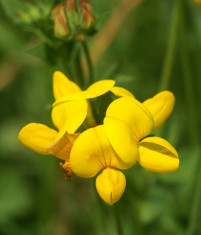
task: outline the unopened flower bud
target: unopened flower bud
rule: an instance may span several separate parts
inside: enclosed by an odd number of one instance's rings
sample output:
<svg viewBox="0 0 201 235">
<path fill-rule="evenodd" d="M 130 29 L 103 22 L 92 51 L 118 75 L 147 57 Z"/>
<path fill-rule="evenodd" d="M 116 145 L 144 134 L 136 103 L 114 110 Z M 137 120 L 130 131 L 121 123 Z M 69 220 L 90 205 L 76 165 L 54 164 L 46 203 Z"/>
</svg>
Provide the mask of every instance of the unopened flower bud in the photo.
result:
<svg viewBox="0 0 201 235">
<path fill-rule="evenodd" d="M 73 16 L 71 15 L 75 14 L 76 10 L 76 5 L 75 0 L 66 0 L 66 4 L 65 4 L 62 2 L 55 6 L 52 11 L 51 16 L 54 22 L 54 33 L 56 37 L 60 38 L 64 38 L 72 35 L 71 34 L 69 27 L 70 22 L 67 22 L 67 18 L 70 21 Z"/>
<path fill-rule="evenodd" d="M 89 31 L 93 29 L 95 24 L 94 9 L 93 5 L 87 0 L 81 0 L 80 2 L 80 6 L 82 14 L 83 20 L 83 27 L 85 31 Z"/>
</svg>

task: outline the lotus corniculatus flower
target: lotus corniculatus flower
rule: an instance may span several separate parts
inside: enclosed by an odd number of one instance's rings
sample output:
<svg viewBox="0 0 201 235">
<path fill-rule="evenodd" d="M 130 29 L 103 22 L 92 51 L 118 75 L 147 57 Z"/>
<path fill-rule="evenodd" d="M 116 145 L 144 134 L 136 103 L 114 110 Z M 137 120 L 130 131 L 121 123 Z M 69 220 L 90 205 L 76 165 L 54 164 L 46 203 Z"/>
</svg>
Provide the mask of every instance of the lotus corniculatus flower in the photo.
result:
<svg viewBox="0 0 201 235">
<path fill-rule="evenodd" d="M 171 92 L 167 91 L 160 92 L 155 96 L 141 103 L 126 89 L 119 87 L 115 87 L 115 81 L 111 80 L 104 80 L 96 82 L 90 86 L 83 92 L 77 84 L 71 81 L 62 73 L 57 71 L 53 77 L 53 91 L 55 99 L 52 111 L 52 120 L 57 130 L 52 129 L 42 124 L 36 123 L 31 123 L 25 126 L 20 132 L 18 138 L 21 143 L 32 150 L 44 155 L 51 154 L 66 161 L 61 166 L 65 170 L 68 181 L 73 174 L 80 177 L 89 178 L 99 174 L 96 179 L 96 187 L 100 196 L 107 204 L 111 205 L 117 202 L 121 197 L 125 189 L 126 181 L 124 174 L 120 171 L 130 168 L 137 162 L 146 169 L 155 172 L 163 173 L 175 171 L 179 166 L 179 161 L 177 152 L 167 141 L 159 137 L 149 136 L 152 130 L 158 128 L 164 123 L 171 113 L 175 102 L 174 96 Z M 88 99 L 91 99 L 102 95 L 110 91 L 119 97 L 108 106 L 104 120 L 102 125 L 97 125 L 93 117 Z M 88 129 L 81 133 L 75 133 L 78 129 L 88 119 Z"/>
</svg>

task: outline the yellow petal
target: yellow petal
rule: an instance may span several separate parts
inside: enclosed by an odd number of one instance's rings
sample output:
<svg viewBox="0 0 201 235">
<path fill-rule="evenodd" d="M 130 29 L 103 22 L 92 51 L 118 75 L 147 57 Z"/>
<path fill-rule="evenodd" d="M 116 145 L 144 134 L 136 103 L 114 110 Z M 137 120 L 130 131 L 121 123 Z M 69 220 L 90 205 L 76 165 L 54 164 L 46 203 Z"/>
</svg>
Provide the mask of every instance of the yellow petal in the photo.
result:
<svg viewBox="0 0 201 235">
<path fill-rule="evenodd" d="M 117 202 L 121 197 L 125 190 L 126 185 L 126 181 L 125 177 L 123 173 L 115 169 L 109 168 L 105 168 L 102 173 L 97 177 L 96 182 L 96 188 L 100 196 L 107 204 L 111 205 Z"/>
<path fill-rule="evenodd" d="M 115 83 L 115 81 L 111 80 L 102 80 L 97 82 L 96 82 L 89 87 L 86 91 L 79 92 L 77 93 L 71 94 L 61 98 L 58 100 L 53 104 L 53 107 L 66 102 L 70 100 L 81 100 L 94 98 L 102 95 L 109 91 L 114 85 Z"/>
<path fill-rule="evenodd" d="M 56 156 L 56 157 L 64 160 L 68 160 L 70 157 L 70 153 L 74 142 L 79 135 L 80 134 L 69 134 L 66 132 L 60 139 L 55 142 L 50 146 L 49 145 L 48 150 L 49 154 Z"/>
<path fill-rule="evenodd" d="M 104 126 L 107 135 L 112 146 L 122 161 L 130 167 L 137 162 L 138 158 L 138 141 L 149 134 L 151 132 L 153 124 L 153 117 L 146 108 L 139 102 L 132 98 L 128 98 L 124 97 L 116 100 L 111 103 L 108 108 L 106 112 L 106 116 L 104 120 Z"/>
<path fill-rule="evenodd" d="M 108 140 L 102 125 L 89 129 L 80 134 L 80 135 L 75 142 L 71 151 L 70 162 L 73 172 L 80 177 L 86 178 L 95 176 L 100 170 L 108 166 L 124 169 L 125 167 L 123 163 L 118 158 L 112 148 Z"/>
<path fill-rule="evenodd" d="M 138 158 L 138 144 L 134 138 L 132 130 L 124 123 L 118 120 L 113 119 L 109 118 L 105 118 L 104 121 L 104 127 L 111 144 L 121 160 L 123 161 L 126 166 L 126 168 L 128 168 L 132 166 L 137 162 Z"/>
<path fill-rule="evenodd" d="M 159 93 L 152 98 L 148 99 L 142 103 L 149 109 L 149 110 L 152 114 L 154 118 L 154 129 L 155 129 L 161 126 L 167 119 L 171 113 L 173 109 L 175 102 L 175 98 L 173 93 L 169 91 L 163 91 Z"/>
<path fill-rule="evenodd" d="M 179 166 L 179 160 L 178 155 L 175 149 L 165 140 L 161 138 L 157 137 L 147 137 L 140 142 L 139 151 L 139 162 L 142 167 L 150 171 L 161 173 L 165 173 L 172 172 L 177 170 Z"/>
<path fill-rule="evenodd" d="M 53 76 L 53 92 L 55 99 L 56 100 L 60 98 L 77 92 L 81 92 L 81 90 L 77 84 L 69 80 L 62 72 L 58 71 L 56 71 Z"/>
<path fill-rule="evenodd" d="M 71 134 L 72 134 L 81 126 L 85 119 L 87 115 L 87 111 L 88 107 L 87 101 L 83 100 L 79 100 L 77 101 L 70 101 L 58 106 L 54 107 L 52 111 L 52 120 L 55 126 L 59 129 L 60 135 L 57 139 L 62 137 L 66 131 Z"/>
<path fill-rule="evenodd" d="M 22 128 L 18 136 L 18 140 L 21 141 L 19 142 L 28 148 L 40 154 L 47 155 L 49 154 L 48 150 L 47 150 L 49 146 L 53 143 L 58 132 L 42 124 L 36 123 L 31 123 Z"/>
<path fill-rule="evenodd" d="M 98 81 L 94 83 L 91 86 L 90 85 L 86 91 L 86 94 L 87 92 L 89 98 L 93 98 L 104 94 L 110 90 L 115 84 L 115 81 L 113 80 L 101 80 L 99 81 Z"/>
<path fill-rule="evenodd" d="M 129 91 L 127 89 L 120 87 L 116 86 L 112 88 L 109 90 L 117 96 L 120 97 L 128 97 L 135 98 L 133 94 Z"/>
</svg>

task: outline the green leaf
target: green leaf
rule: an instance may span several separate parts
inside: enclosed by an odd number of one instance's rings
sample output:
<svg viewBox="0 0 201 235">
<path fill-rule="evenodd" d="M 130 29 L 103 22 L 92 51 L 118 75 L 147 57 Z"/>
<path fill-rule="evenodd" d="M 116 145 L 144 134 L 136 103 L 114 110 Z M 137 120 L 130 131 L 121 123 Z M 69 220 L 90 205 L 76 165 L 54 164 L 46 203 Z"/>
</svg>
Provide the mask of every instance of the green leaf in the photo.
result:
<svg viewBox="0 0 201 235">
<path fill-rule="evenodd" d="M 33 48 L 30 50 L 26 52 L 28 53 L 39 58 L 46 60 L 47 58 L 47 47 L 45 43 L 42 43 L 40 44 L 34 48 Z"/>
</svg>

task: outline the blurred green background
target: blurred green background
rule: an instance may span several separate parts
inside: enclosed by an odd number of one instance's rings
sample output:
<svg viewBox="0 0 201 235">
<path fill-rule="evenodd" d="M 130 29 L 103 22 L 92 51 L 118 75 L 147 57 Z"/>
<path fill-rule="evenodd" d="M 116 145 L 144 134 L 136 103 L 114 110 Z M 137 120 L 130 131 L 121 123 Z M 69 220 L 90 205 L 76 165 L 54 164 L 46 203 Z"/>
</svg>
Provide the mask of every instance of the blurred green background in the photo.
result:
<svg viewBox="0 0 201 235">
<path fill-rule="evenodd" d="M 178 11 L 177 0 L 147 0 L 141 2 L 127 14 L 110 44 L 96 63 L 95 72 L 96 79 L 115 79 L 117 84 L 130 90 L 141 101 L 153 96 L 161 89 L 170 89 L 176 96 L 176 105 L 171 116 L 161 129 L 156 133 L 166 138 L 178 151 L 180 158 L 180 167 L 177 172 L 166 174 L 151 173 L 142 168 L 137 164 L 125 172 L 127 179 L 127 185 L 126 190 L 121 199 L 115 206 L 119 214 L 124 234 L 172 235 L 189 234 L 201 234 L 200 218 L 201 200 L 201 170 L 200 149 L 201 91 L 201 7 L 190 0 L 182 0 L 182 13 Z M 19 144 L 16 137 L 22 127 L 31 122 L 39 122 L 53 127 L 50 116 L 53 99 L 52 90 L 52 75 L 55 70 L 61 70 L 69 76 L 73 76 L 65 66 L 71 67 L 71 60 L 66 59 L 66 64 L 62 63 L 59 52 L 47 46 L 34 49 L 41 43 L 41 39 L 35 31 L 19 22 L 15 13 L 24 3 L 20 0 L 0 0 L 0 235 L 13 235 L 17 234 L 26 235 L 38 234 L 59 235 L 102 234 L 113 235 L 117 234 L 117 228 L 114 216 L 114 208 L 107 205 L 99 199 L 94 186 L 94 179 L 81 179 L 74 177 L 71 183 L 65 181 L 64 174 L 59 166 L 60 161 L 52 156 L 42 156 L 27 149 Z M 109 0 L 93 1 L 97 18 L 107 20 L 119 6 L 120 0 Z M 88 39 L 91 46 L 95 40 L 101 44 L 98 33 Z M 47 1 L 43 0 L 44 4 L 51 9 L 58 1 Z M 65 58 L 70 58 L 72 44 L 65 51 Z M 35 22 L 35 28 L 46 21 Z M 36 5 L 38 1 L 29 1 Z M 106 40 L 108 32 L 104 32 Z"/>
</svg>

